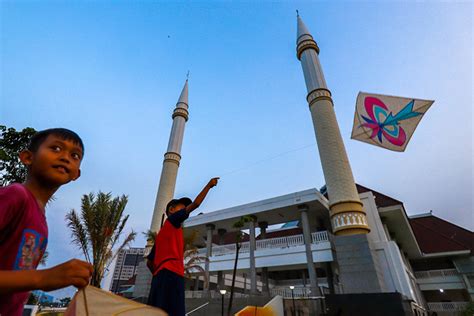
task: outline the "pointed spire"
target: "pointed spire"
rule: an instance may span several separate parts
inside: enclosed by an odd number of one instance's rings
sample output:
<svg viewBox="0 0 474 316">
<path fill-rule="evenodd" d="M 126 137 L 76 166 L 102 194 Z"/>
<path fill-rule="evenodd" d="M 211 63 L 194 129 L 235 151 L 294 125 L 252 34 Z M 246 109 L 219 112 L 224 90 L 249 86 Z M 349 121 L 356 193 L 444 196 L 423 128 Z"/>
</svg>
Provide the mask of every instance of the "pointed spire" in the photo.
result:
<svg viewBox="0 0 474 316">
<path fill-rule="evenodd" d="M 184 103 L 186 106 L 187 108 L 188 106 L 188 79 L 186 79 L 185 84 L 183 88 L 177 103 L 177 106 Z"/>
<path fill-rule="evenodd" d="M 308 39 L 308 35 L 311 40 L 312 38 L 312 37 L 308 29 L 301 18 L 298 11 L 297 12 L 297 43 L 298 43 L 304 39 Z"/>
</svg>

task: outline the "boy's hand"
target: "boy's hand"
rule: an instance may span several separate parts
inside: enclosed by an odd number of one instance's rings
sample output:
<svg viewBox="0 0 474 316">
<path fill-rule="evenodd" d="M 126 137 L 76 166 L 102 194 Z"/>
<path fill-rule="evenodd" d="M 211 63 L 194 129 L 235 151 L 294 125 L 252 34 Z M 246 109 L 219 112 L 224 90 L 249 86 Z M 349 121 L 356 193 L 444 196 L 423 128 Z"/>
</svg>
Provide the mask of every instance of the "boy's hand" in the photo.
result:
<svg viewBox="0 0 474 316">
<path fill-rule="evenodd" d="M 93 271 L 92 265 L 86 262 L 76 259 L 74 259 L 49 269 L 43 270 L 37 270 L 40 274 L 38 288 L 42 290 L 49 291 L 54 290 L 72 285 L 78 288 L 81 288 L 87 286 Z"/>
<path fill-rule="evenodd" d="M 211 189 L 212 188 L 218 184 L 218 180 L 221 178 L 218 177 L 214 177 L 216 178 L 212 178 L 209 182 L 208 185 Z"/>
</svg>

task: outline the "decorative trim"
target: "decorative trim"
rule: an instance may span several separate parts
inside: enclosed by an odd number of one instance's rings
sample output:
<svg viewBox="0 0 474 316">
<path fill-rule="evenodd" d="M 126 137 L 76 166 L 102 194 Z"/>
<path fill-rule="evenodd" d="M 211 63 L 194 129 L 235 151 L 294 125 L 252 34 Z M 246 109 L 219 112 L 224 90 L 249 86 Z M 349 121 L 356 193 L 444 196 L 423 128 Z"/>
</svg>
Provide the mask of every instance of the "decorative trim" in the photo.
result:
<svg viewBox="0 0 474 316">
<path fill-rule="evenodd" d="M 340 231 L 349 230 L 358 230 L 358 231 L 362 230 L 366 232 L 366 233 L 371 232 L 368 225 L 366 216 L 364 213 L 348 211 L 349 212 L 335 214 L 331 216 L 331 221 L 333 228 L 334 234 Z"/>
<path fill-rule="evenodd" d="M 166 152 L 164 156 L 164 162 L 171 162 L 176 163 L 179 167 L 180 159 L 181 161 L 181 156 L 177 153 L 173 152 Z"/>
<path fill-rule="evenodd" d="M 317 88 L 319 89 L 312 90 L 307 96 L 307 100 L 310 107 L 316 102 L 321 100 L 325 100 L 330 101 L 333 106 L 334 106 L 330 90 L 323 88 Z"/>
<path fill-rule="evenodd" d="M 348 211 L 359 212 L 365 214 L 365 211 L 363 210 L 363 206 L 362 202 L 353 200 L 348 200 L 346 201 L 340 201 L 330 205 L 331 214 L 334 215 L 339 213 L 343 213 Z"/>
<path fill-rule="evenodd" d="M 181 116 L 186 120 L 184 121 L 188 121 L 189 115 L 189 113 L 187 109 L 178 107 L 179 108 L 175 108 L 175 110 L 173 112 L 172 116 L 173 120 L 176 116 Z"/>
<path fill-rule="evenodd" d="M 368 225 L 366 213 L 363 209 L 363 204 L 359 201 L 341 201 L 331 205 L 330 210 L 331 223 L 333 228 L 334 233 L 337 235 L 346 235 L 361 234 L 370 232 L 370 229 Z"/>
<path fill-rule="evenodd" d="M 316 42 L 312 39 L 308 39 L 304 40 L 297 45 L 297 57 L 299 61 L 301 58 L 302 53 L 307 49 L 314 49 L 317 53 L 319 55 L 320 50 Z"/>
</svg>

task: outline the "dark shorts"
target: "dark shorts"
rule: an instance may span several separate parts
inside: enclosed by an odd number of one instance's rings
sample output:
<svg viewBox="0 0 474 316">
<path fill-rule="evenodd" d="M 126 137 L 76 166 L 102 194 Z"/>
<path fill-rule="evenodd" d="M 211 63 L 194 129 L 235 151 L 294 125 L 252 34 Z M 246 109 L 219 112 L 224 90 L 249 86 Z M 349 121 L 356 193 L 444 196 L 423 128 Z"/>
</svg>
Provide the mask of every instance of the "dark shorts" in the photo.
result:
<svg viewBox="0 0 474 316">
<path fill-rule="evenodd" d="M 153 276 L 150 293 L 148 300 L 148 305 L 158 307 L 166 311 L 171 316 L 185 316 L 184 278 L 181 276 L 166 269 L 163 269 Z"/>
</svg>

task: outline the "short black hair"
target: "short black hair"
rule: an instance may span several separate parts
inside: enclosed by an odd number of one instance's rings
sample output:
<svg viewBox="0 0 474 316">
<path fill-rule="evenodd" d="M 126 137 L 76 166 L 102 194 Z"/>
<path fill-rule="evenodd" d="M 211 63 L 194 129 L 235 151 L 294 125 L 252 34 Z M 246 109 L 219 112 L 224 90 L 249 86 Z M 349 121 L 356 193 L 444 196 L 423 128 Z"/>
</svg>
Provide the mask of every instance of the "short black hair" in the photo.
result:
<svg viewBox="0 0 474 316">
<path fill-rule="evenodd" d="M 46 140 L 49 135 L 54 135 L 59 137 L 64 140 L 68 140 L 80 146 L 84 155 L 84 145 L 81 138 L 74 132 L 68 129 L 62 128 L 52 128 L 50 129 L 42 130 L 33 135 L 27 148 L 29 150 L 32 152 L 36 152 L 44 141 Z"/>
</svg>

